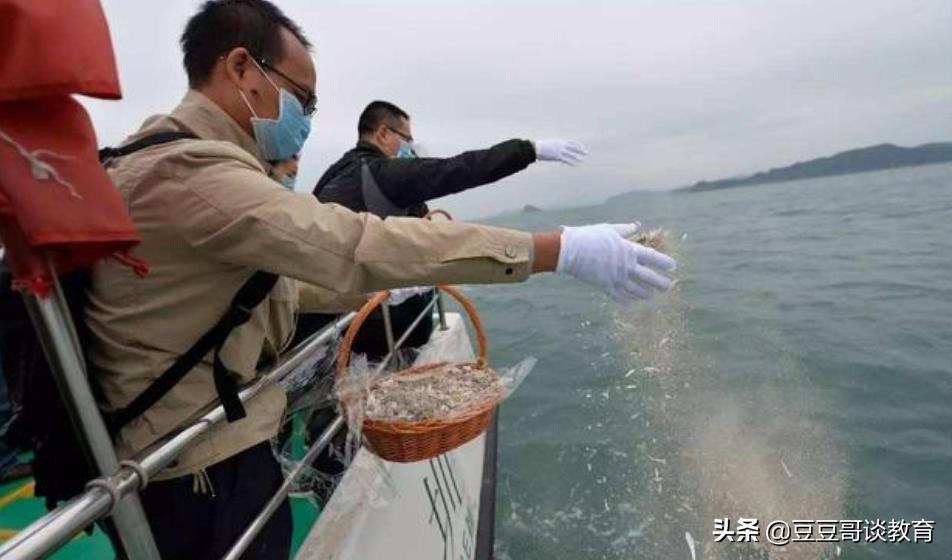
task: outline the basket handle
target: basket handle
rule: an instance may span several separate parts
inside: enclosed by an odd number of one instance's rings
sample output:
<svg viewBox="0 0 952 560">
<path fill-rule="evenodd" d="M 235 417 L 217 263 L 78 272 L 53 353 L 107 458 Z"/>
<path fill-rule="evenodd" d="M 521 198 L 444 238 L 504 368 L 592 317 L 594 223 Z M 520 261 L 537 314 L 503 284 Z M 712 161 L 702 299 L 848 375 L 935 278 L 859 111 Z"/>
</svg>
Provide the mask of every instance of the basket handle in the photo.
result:
<svg viewBox="0 0 952 560">
<path fill-rule="evenodd" d="M 339 383 L 343 382 L 352 352 L 352 346 L 359 330 L 373 311 L 389 299 L 390 292 L 385 290 L 375 294 L 358 312 L 348 329 L 342 341 L 337 360 L 337 378 Z M 477 339 L 479 356 L 477 363 L 481 366 L 485 366 L 488 362 L 488 346 L 486 334 L 481 320 L 473 303 L 467 298 L 462 293 L 458 288 L 447 285 L 441 285 L 437 288 L 453 297 L 465 310 L 474 328 Z"/>
</svg>

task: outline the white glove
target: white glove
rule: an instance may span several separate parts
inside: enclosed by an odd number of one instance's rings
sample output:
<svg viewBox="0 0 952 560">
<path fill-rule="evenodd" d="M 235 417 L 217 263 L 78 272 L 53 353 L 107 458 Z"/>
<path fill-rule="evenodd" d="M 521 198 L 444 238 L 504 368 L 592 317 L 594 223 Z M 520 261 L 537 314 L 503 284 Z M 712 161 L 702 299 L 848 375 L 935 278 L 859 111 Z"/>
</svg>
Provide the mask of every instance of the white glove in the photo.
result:
<svg viewBox="0 0 952 560">
<path fill-rule="evenodd" d="M 391 306 L 399 305 L 414 296 L 428 293 L 432 291 L 433 287 L 409 287 L 407 288 L 401 288 L 390 290 L 390 296 L 386 303 Z"/>
<path fill-rule="evenodd" d="M 571 140 L 555 139 L 533 141 L 538 161 L 555 161 L 574 166 L 582 162 L 588 154 L 587 150 L 579 143 Z"/>
<path fill-rule="evenodd" d="M 677 264 L 674 259 L 653 249 L 625 240 L 639 229 L 637 224 L 599 224 L 579 227 L 563 227 L 561 235 L 561 247 L 556 272 L 568 274 L 603 290 L 615 301 L 620 303 L 649 298 L 658 292 L 668 291 L 673 281 L 655 270 L 674 271 Z"/>
</svg>

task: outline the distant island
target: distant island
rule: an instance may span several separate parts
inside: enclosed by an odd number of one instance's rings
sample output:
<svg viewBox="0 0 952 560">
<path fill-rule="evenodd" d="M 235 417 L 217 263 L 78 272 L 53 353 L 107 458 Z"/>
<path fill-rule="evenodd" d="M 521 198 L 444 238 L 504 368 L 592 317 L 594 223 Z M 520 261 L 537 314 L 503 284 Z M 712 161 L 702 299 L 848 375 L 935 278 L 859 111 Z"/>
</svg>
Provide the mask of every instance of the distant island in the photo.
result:
<svg viewBox="0 0 952 560">
<path fill-rule="evenodd" d="M 543 211 L 539 208 L 530 204 L 528 204 L 523 207 L 522 212 L 525 213 L 538 213 Z"/>
<path fill-rule="evenodd" d="M 796 163 L 786 167 L 773 169 L 748 176 L 710 181 L 702 181 L 681 190 L 694 192 L 814 178 L 947 162 L 952 162 L 952 141 L 941 143 L 931 143 L 909 148 L 888 144 L 882 144 L 846 151 L 827 157 Z"/>
</svg>

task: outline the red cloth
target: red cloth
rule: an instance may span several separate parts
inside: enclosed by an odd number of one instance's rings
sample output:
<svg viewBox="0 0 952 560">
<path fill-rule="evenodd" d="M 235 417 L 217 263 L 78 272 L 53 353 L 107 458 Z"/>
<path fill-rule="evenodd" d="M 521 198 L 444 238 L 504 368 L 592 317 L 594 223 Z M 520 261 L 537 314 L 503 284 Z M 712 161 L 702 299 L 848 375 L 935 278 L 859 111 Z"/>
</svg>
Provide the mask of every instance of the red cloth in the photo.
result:
<svg viewBox="0 0 952 560">
<path fill-rule="evenodd" d="M 120 195 L 98 162 L 96 137 L 86 110 L 70 96 L 71 92 L 113 98 L 120 96 L 115 64 L 105 20 L 97 0 L 0 0 L 0 119 L 0 234 L 17 286 L 44 296 L 53 282 L 47 259 L 58 274 L 89 266 L 108 255 L 134 267 L 137 273 L 144 274 L 145 265 L 129 256 L 130 249 L 140 241 Z"/>
<path fill-rule="evenodd" d="M 114 57 L 106 20 L 98 0 L 0 0 L 0 97 L 0 101 L 76 93 L 118 100 L 121 95 Z"/>
<path fill-rule="evenodd" d="M 133 224 L 117 191 L 98 161 L 95 136 L 89 118 L 79 103 L 69 96 L 0 103 L 0 232 L 7 247 L 11 267 L 16 277 L 40 294 L 50 279 L 41 253 L 49 254 L 59 274 L 90 266 L 95 262 L 116 252 L 127 253 L 139 240 Z"/>
</svg>

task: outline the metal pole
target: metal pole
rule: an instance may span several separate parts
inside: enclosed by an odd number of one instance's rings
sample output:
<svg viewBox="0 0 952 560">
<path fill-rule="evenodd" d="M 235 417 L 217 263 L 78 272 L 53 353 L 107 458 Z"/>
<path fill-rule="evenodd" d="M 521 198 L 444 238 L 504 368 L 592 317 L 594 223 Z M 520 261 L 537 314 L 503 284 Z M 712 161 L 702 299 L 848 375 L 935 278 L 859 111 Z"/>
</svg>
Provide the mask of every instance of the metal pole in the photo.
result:
<svg viewBox="0 0 952 560">
<path fill-rule="evenodd" d="M 445 304 L 442 291 L 438 290 L 435 297 L 437 301 L 437 307 L 439 323 L 441 331 L 446 331 L 448 328 L 446 320 Z"/>
<path fill-rule="evenodd" d="M 78 530 L 93 523 L 108 512 L 111 501 L 109 494 L 103 489 L 95 488 L 80 495 L 18 533 L 6 543 L 1 552 L 3 560 L 23 560 L 37 558 L 62 546 L 71 540 Z"/>
<path fill-rule="evenodd" d="M 384 302 L 380 307 L 381 312 L 384 324 L 386 340 L 388 349 L 388 357 L 394 355 L 395 347 L 392 324 L 389 306 L 388 302 Z"/>
<path fill-rule="evenodd" d="M 49 297 L 24 296 L 26 305 L 42 344 L 47 360 L 71 419 L 79 440 L 96 471 L 103 476 L 115 473 L 119 466 L 111 440 L 87 381 L 87 375 L 81 349 L 77 343 L 76 331 L 68 312 L 66 303 L 58 283 Z M 137 495 L 131 495 L 118 502 L 113 511 L 113 517 L 121 545 L 131 559 L 160 560 L 144 510 Z"/>
<path fill-rule="evenodd" d="M 338 331 L 351 323 L 357 314 L 351 312 L 304 341 L 283 357 L 273 369 L 256 383 L 240 392 L 239 397 L 243 403 L 247 402 L 269 386 L 279 383 L 305 361 L 312 352 L 335 337 Z M 212 427 L 225 420 L 224 409 L 219 405 L 184 429 L 144 454 L 139 463 L 151 477 L 171 462 L 192 443 L 202 436 Z"/>
<path fill-rule="evenodd" d="M 331 439 L 344 425 L 344 418 L 338 414 L 329 426 L 324 429 L 319 438 L 310 448 L 294 469 L 288 474 L 281 486 L 262 511 L 246 529 L 233 546 L 223 558 L 223 560 L 237 560 L 244 553 L 280 506 L 290 492 L 293 483 L 308 466 L 314 461 L 318 454 L 330 443 Z"/>
<path fill-rule="evenodd" d="M 438 302 L 434 297 L 426 306 L 394 344 L 394 346 L 377 367 L 373 375 L 379 374 L 383 370 L 393 357 L 395 351 L 401 347 L 414 330 L 420 323 L 426 315 L 432 313 L 433 306 Z"/>
<path fill-rule="evenodd" d="M 15 560 L 40 558 L 54 551 L 71 540 L 80 530 L 109 514 L 113 501 L 112 493 L 101 486 L 96 486 L 75 497 L 60 507 L 20 531 L 0 548 L 0 558 Z M 113 488 L 119 496 L 132 494 L 140 485 L 137 473 L 131 469 L 125 468 L 111 477 L 99 479 Z M 130 556 L 131 560 L 139 560 L 134 556 Z"/>
<path fill-rule="evenodd" d="M 287 475 L 283 484 L 263 509 L 242 534 L 233 546 L 223 558 L 223 560 L 234 560 L 238 558 L 244 553 L 280 506 L 282 501 L 286 498 L 294 481 L 314 460 L 318 453 L 326 447 L 332 437 L 344 426 L 345 421 L 342 415 L 337 415 L 292 471 Z M 425 316 L 431 312 L 437 301 L 435 297 L 416 318 L 406 331 L 395 344 L 393 349 L 375 369 L 373 377 L 382 372 L 392 357 L 396 349 L 402 345 Z"/>
<path fill-rule="evenodd" d="M 94 487 L 34 522 L 0 546 L 0 558 L 23 559 L 39 558 L 49 554 L 91 523 L 107 514 L 111 501 L 109 494 L 101 488 Z M 224 409 L 219 405 L 158 445 L 140 454 L 139 465 L 150 478 L 179 456 L 188 446 L 203 436 L 215 425 L 224 421 Z M 305 361 L 312 352 L 332 339 L 338 331 L 351 323 L 356 314 L 349 313 L 306 340 L 286 354 L 273 369 L 256 383 L 240 392 L 239 397 L 244 404 L 270 386 L 279 383 Z M 130 467 L 123 467 L 111 478 L 121 497 L 134 492 L 140 485 L 138 474 Z M 131 556 L 132 560 L 139 560 L 137 556 Z"/>
</svg>

